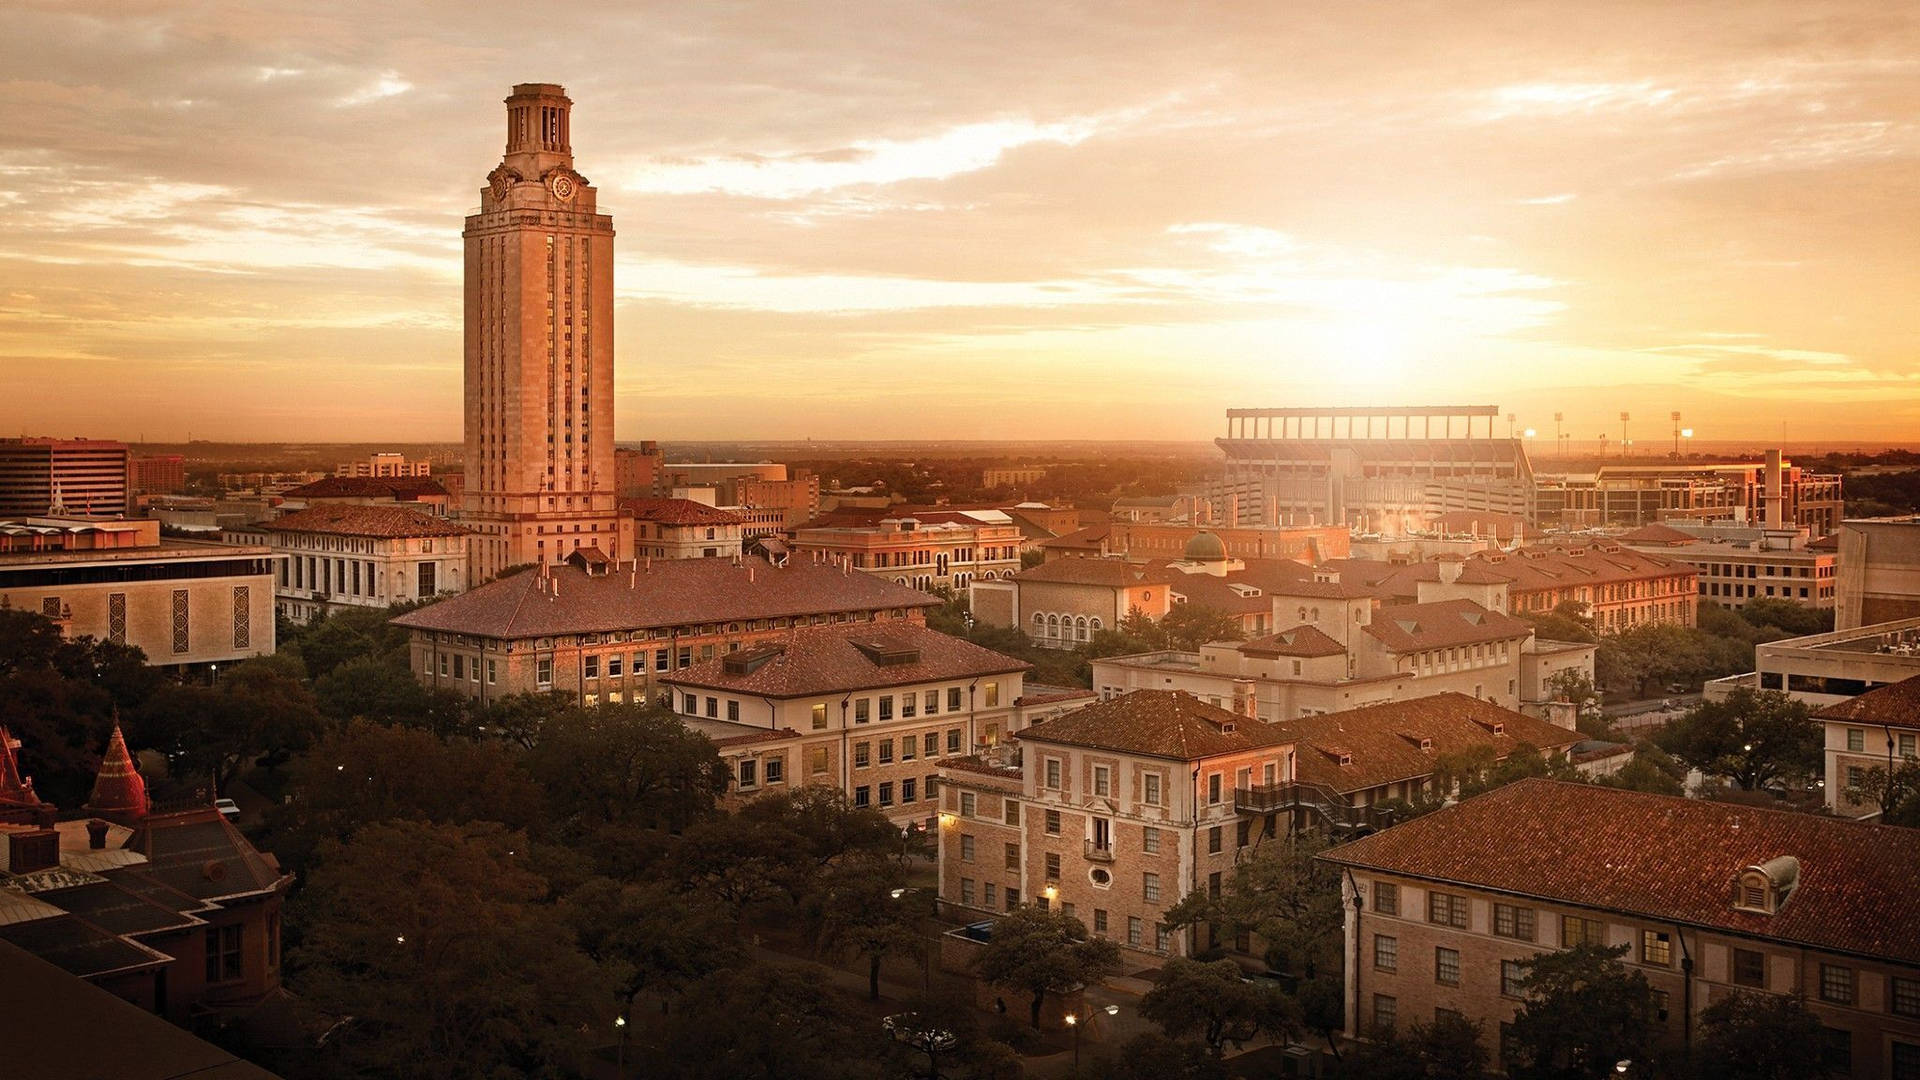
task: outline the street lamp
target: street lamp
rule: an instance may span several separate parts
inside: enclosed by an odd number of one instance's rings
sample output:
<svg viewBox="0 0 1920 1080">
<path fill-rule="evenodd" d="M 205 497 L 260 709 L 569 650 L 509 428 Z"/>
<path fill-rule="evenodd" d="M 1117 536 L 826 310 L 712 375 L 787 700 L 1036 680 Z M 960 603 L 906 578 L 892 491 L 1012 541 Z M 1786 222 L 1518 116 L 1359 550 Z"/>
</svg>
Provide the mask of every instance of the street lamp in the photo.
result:
<svg viewBox="0 0 1920 1080">
<path fill-rule="evenodd" d="M 627 1019 L 624 1014 L 615 1018 L 614 1023 L 619 1032 L 620 1038 L 617 1046 L 616 1061 L 616 1075 L 622 1080 L 626 1080 L 624 1061 L 628 1038 Z"/>
<path fill-rule="evenodd" d="M 1076 1076 L 1079 1072 L 1080 1060 L 1080 1032 L 1077 1015 L 1068 1014 L 1063 1018 L 1066 1025 L 1074 1031 L 1073 1061 Z"/>
<path fill-rule="evenodd" d="M 931 942 L 923 942 L 920 949 L 923 962 L 923 999 L 930 998 L 930 978 L 932 949 Z M 898 887 L 889 891 L 890 898 L 896 901 L 902 900 L 910 893 L 921 890 L 909 887 Z M 935 900 L 937 904 L 937 894 Z"/>
</svg>

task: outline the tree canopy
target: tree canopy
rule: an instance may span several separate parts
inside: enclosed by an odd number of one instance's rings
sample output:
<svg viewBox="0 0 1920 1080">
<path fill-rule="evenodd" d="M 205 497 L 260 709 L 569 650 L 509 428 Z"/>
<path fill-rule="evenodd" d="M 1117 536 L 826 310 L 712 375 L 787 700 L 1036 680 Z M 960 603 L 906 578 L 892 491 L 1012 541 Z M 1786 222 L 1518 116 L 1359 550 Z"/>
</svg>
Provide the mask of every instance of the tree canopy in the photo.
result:
<svg viewBox="0 0 1920 1080">
<path fill-rule="evenodd" d="M 1646 1060 L 1652 1047 L 1654 1007 L 1652 990 L 1642 972 L 1628 970 L 1619 960 L 1630 948 L 1581 944 L 1565 950 L 1540 953 L 1522 963 L 1521 988 L 1527 999 L 1507 1029 L 1508 1073 L 1518 1080 L 1599 1080 L 1612 1075 L 1619 1060 Z"/>
<path fill-rule="evenodd" d="M 1218 1058 L 1228 1042 L 1238 1047 L 1255 1038 L 1263 1036 L 1284 1041 L 1301 1031 L 1299 1010 L 1292 1001 L 1272 985 L 1248 982 L 1237 963 L 1227 959 L 1207 963 L 1175 956 L 1167 959 L 1140 1004 L 1141 1014 L 1159 1026 L 1170 1039 L 1195 1038 L 1206 1046 Z"/>
<path fill-rule="evenodd" d="M 1029 995 L 1029 1020 L 1037 1031 L 1046 994 L 1063 993 L 1120 969 L 1119 947 L 1105 938 L 1091 938 L 1080 920 L 1055 909 L 1029 904 L 1020 906 L 993 924 L 992 935 L 977 958 L 979 975 L 989 984 Z"/>
<path fill-rule="evenodd" d="M 1662 732 L 1655 741 L 1679 760 L 1707 775 L 1725 778 L 1748 792 L 1816 774 L 1822 767 L 1823 732 L 1819 724 L 1811 719 L 1807 706 L 1782 692 L 1743 687 L 1720 699 L 1700 702 Z"/>
</svg>

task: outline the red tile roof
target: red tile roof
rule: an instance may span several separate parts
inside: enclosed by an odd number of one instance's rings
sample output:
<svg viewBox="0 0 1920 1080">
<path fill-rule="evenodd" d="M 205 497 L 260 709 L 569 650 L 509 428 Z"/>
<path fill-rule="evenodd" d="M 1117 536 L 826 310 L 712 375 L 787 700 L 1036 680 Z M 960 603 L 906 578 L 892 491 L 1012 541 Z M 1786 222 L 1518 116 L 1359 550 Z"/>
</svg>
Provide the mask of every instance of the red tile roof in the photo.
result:
<svg viewBox="0 0 1920 1080">
<path fill-rule="evenodd" d="M 277 518 L 259 526 L 267 532 L 294 532 L 377 538 L 441 537 L 466 535 L 469 530 L 452 522 L 403 506 L 339 504 L 323 504 Z"/>
<path fill-rule="evenodd" d="M 808 697 L 938 681 L 961 680 L 1027 671 L 1033 665 L 914 623 L 894 621 L 883 623 L 838 624 L 792 630 L 778 641 L 761 644 L 660 677 L 663 683 L 717 689 L 776 699 Z"/>
<path fill-rule="evenodd" d="M 1167 584 L 1187 576 L 1177 571 L 1170 571 L 1113 558 L 1070 557 L 1051 560 L 1021 572 L 1012 579 L 1021 582 L 1060 583 L 1120 588 L 1147 585 Z"/>
<path fill-rule="evenodd" d="M 1039 546 L 1045 550 L 1066 551 L 1098 551 L 1111 534 L 1112 526 L 1104 523 L 1089 526 L 1043 541 Z"/>
<path fill-rule="evenodd" d="M 1663 524 L 1655 523 L 1640 527 L 1620 535 L 1615 539 L 1624 544 L 1635 544 L 1665 546 L 1679 546 L 1698 543 L 1701 538 Z"/>
<path fill-rule="evenodd" d="M 1208 704 L 1182 691 L 1138 690 L 1085 707 L 1025 729 L 1015 736 L 1022 741 L 1059 743 L 1140 755 L 1189 761 L 1289 742 L 1279 727 Z"/>
<path fill-rule="evenodd" d="M 619 509 L 637 520 L 669 525 L 740 525 L 745 520 L 739 515 L 691 500 L 679 498 L 627 498 L 619 501 Z"/>
<path fill-rule="evenodd" d="M 446 497 L 450 494 L 438 481 L 428 477 L 351 477 L 331 476 L 281 492 L 282 497 L 295 500 L 333 498 L 390 498 L 396 501 L 415 501 L 423 497 Z"/>
<path fill-rule="evenodd" d="M 1363 629 L 1392 651 L 1400 653 L 1526 637 L 1533 633 L 1531 624 L 1506 614 L 1489 610 L 1470 600 L 1458 599 L 1424 604 L 1406 604 L 1382 607 L 1373 612 L 1371 622 Z"/>
<path fill-rule="evenodd" d="M 1585 739 L 1578 733 L 1455 691 L 1283 721 L 1275 726 L 1304 748 L 1296 757 L 1298 778 L 1342 793 L 1355 792 L 1433 774 L 1436 758 L 1484 746 L 1503 759 L 1524 744 L 1548 753 L 1564 751 Z M 1331 752 L 1337 749 L 1351 754 L 1351 764 L 1341 765 Z M 1430 750 L 1419 749 L 1422 737 L 1430 742 Z M 1303 752 L 1307 746 L 1326 751 L 1319 754 Z"/>
<path fill-rule="evenodd" d="M 1896 683 L 1885 685 L 1838 703 L 1826 706 L 1812 714 L 1815 719 L 1920 729 L 1920 675 Z"/>
<path fill-rule="evenodd" d="M 574 566 L 559 567 L 546 574 L 528 570 L 410 612 L 393 620 L 399 626 L 509 640 L 847 612 L 870 612 L 938 606 L 938 598 L 873 575 L 795 559 L 778 569 L 760 557 L 745 557 L 737 563 L 730 559 L 662 559 L 638 567 L 630 561 L 609 572 L 591 575 Z"/>
<path fill-rule="evenodd" d="M 1642 793 L 1594 785 L 1530 778 L 1331 850 L 1320 857 L 1332 863 L 1745 935 L 1907 964 L 1920 962 L 1920 830 L 1868 824 L 1824 816 Z M 1799 861 L 1797 884 L 1775 915 L 1736 911 L 1731 902 L 1736 875 L 1782 855 Z"/>
<path fill-rule="evenodd" d="M 1238 651 L 1247 656 L 1266 657 L 1326 657 L 1346 654 L 1346 647 L 1314 626 L 1302 625 L 1275 634 L 1247 641 L 1238 646 Z"/>
</svg>

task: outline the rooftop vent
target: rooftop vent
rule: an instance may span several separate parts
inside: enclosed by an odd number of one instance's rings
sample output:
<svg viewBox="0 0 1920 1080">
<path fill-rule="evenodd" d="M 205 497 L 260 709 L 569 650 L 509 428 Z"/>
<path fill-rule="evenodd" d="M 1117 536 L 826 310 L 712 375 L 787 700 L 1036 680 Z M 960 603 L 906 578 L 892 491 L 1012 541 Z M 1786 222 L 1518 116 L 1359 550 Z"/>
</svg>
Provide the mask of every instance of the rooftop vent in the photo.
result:
<svg viewBox="0 0 1920 1080">
<path fill-rule="evenodd" d="M 878 667 L 895 666 L 917 663 L 922 655 L 918 647 L 877 641 L 853 641 L 853 645 Z"/>
<path fill-rule="evenodd" d="M 727 654 L 723 660 L 723 671 L 730 675 L 750 675 L 785 651 L 785 646 L 775 644 L 746 649 Z"/>
<path fill-rule="evenodd" d="M 1778 912 L 1784 905 L 1797 885 L 1800 869 L 1797 857 L 1783 855 L 1743 869 L 1737 877 L 1734 886 L 1733 905 L 1736 910 L 1770 915 Z"/>
</svg>

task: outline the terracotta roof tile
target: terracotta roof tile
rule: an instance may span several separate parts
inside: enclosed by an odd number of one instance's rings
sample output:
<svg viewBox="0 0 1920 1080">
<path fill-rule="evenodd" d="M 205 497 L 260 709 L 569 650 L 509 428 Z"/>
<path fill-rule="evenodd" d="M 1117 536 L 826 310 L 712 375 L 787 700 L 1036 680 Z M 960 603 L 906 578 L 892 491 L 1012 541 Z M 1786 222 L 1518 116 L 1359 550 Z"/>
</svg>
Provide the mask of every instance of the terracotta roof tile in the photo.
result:
<svg viewBox="0 0 1920 1080">
<path fill-rule="evenodd" d="M 413 501 L 422 497 L 445 496 L 450 495 L 438 481 L 428 477 L 351 477 L 331 476 L 281 492 L 282 497 L 291 499 L 354 498 L 390 498 L 396 501 Z"/>
<path fill-rule="evenodd" d="M 1487 745 L 1502 759 L 1524 743 L 1546 752 L 1563 751 L 1584 739 L 1581 734 L 1461 693 L 1450 692 L 1413 699 L 1379 704 L 1281 722 L 1275 726 L 1303 747 L 1351 753 L 1351 765 L 1338 765 L 1336 757 L 1301 753 L 1297 758 L 1299 778 L 1345 794 L 1432 774 L 1436 758 Z M 1431 750 L 1420 750 L 1419 738 L 1428 739 Z"/>
<path fill-rule="evenodd" d="M 404 506 L 337 504 L 324 504 L 286 515 L 258 526 L 268 532 L 294 532 L 379 538 L 441 537 L 466 535 L 469 530 L 450 521 Z"/>
<path fill-rule="evenodd" d="M 778 699 L 840 694 L 860 690 L 1015 673 L 1030 669 L 1032 665 L 918 624 L 892 620 L 884 623 L 837 624 L 792 630 L 776 642 L 763 643 L 661 677 L 662 683 L 724 690 Z"/>
<path fill-rule="evenodd" d="M 1915 728 L 1920 728 L 1920 675 L 1899 682 L 1879 687 L 1841 702 L 1824 707 L 1813 713 L 1815 719 Z"/>
<path fill-rule="evenodd" d="M 562 566 L 545 576 L 551 587 L 544 588 L 539 571 L 525 571 L 394 618 L 394 625 L 507 640 L 845 612 L 883 611 L 937 606 L 938 598 L 869 574 L 795 559 L 778 569 L 760 557 L 745 557 L 737 564 L 731 559 L 659 559 L 636 569 L 632 561 L 605 573 L 590 575 L 578 567 Z"/>
<path fill-rule="evenodd" d="M 1013 580 L 1024 582 L 1048 582 L 1115 587 L 1167 584 L 1185 577 L 1182 573 L 1111 558 L 1070 557 L 1051 560 L 1020 572 Z"/>
<path fill-rule="evenodd" d="M 1189 761 L 1288 742 L 1278 727 L 1205 703 L 1183 691 L 1139 690 L 1082 708 L 1020 731 L 1015 737 L 1023 741 L 1062 743 L 1135 754 Z"/>
<path fill-rule="evenodd" d="M 670 525 L 740 525 L 745 520 L 739 515 L 691 500 L 680 498 L 627 498 L 619 501 L 619 509 L 638 520 Z"/>
<path fill-rule="evenodd" d="M 1363 629 L 1393 652 L 1407 652 L 1528 637 L 1532 632 L 1531 624 L 1503 613 L 1491 611 L 1470 600 L 1457 599 L 1432 603 L 1386 606 L 1374 611 L 1371 622 Z"/>
<path fill-rule="evenodd" d="M 1671 546 L 1687 545 L 1699 542 L 1699 537 L 1663 524 L 1655 523 L 1634 529 L 1615 538 L 1623 544 L 1641 544 Z"/>
<path fill-rule="evenodd" d="M 1594 785 L 1530 778 L 1328 851 L 1321 856 L 1328 862 L 1729 932 L 1908 964 L 1920 963 L 1920 831 L 1814 815 L 1643 793 Z M 1773 915 L 1734 910 L 1730 898 L 1739 872 L 1782 855 L 1799 861 L 1797 885 Z"/>
<path fill-rule="evenodd" d="M 1247 641 L 1237 647 L 1243 655 L 1262 657 L 1326 657 L 1346 654 L 1346 646 L 1311 625 L 1301 625 L 1275 634 Z"/>
</svg>

